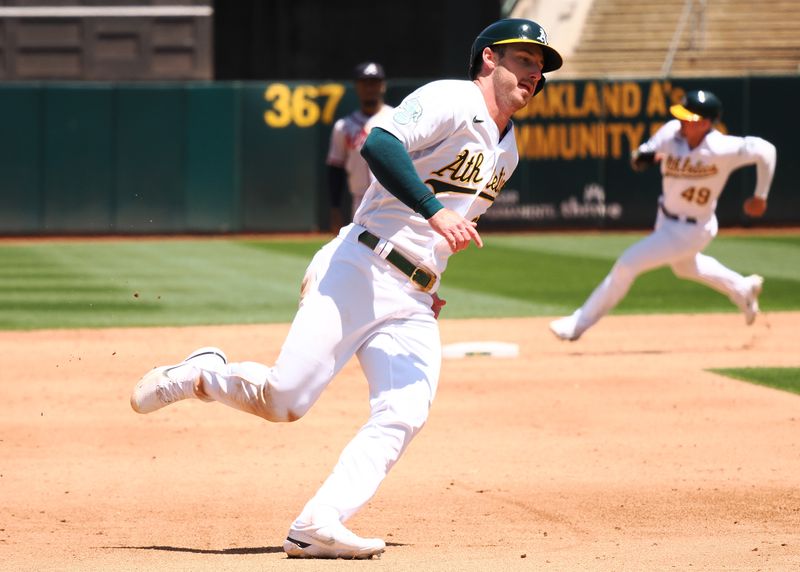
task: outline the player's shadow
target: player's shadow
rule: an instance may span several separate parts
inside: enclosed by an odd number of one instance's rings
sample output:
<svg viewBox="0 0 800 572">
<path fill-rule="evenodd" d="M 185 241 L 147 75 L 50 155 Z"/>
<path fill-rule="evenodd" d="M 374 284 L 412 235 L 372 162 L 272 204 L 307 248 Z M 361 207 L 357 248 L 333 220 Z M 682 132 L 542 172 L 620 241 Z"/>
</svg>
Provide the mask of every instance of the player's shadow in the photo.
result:
<svg viewBox="0 0 800 572">
<path fill-rule="evenodd" d="M 639 350 L 634 349 L 630 350 L 622 350 L 600 351 L 570 351 L 565 355 L 574 356 L 603 356 L 626 355 L 660 355 L 669 353 L 673 350 Z"/>
<path fill-rule="evenodd" d="M 274 546 L 264 547 L 247 547 L 216 549 L 205 549 L 159 545 L 154 545 L 150 546 L 123 546 L 111 547 L 117 549 L 140 550 L 167 551 L 168 552 L 185 552 L 199 554 L 237 555 L 254 554 L 261 554 L 284 553 L 283 548 Z"/>
<path fill-rule="evenodd" d="M 150 546 L 124 546 L 106 547 L 109 548 L 127 550 L 146 550 L 176 552 L 185 552 L 199 554 L 234 555 L 267 554 L 284 553 L 283 548 L 274 546 L 266 547 L 246 547 L 219 549 L 205 549 L 158 545 Z M 406 546 L 402 543 L 386 542 L 387 546 Z"/>
</svg>

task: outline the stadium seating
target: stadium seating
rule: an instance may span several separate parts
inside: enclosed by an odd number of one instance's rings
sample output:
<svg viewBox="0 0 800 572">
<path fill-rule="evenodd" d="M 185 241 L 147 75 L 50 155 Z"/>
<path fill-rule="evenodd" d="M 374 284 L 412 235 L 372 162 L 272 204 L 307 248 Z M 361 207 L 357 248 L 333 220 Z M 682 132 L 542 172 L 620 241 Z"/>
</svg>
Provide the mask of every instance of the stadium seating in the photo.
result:
<svg viewBox="0 0 800 572">
<path fill-rule="evenodd" d="M 686 2 L 682 0 L 593 0 L 573 50 L 558 78 L 599 77 L 651 77 L 665 74 L 672 77 L 703 77 L 765 74 L 776 75 L 797 74 L 800 70 L 800 3 L 796 0 L 715 0 Z M 670 46 L 675 47 L 670 66 Z"/>
</svg>

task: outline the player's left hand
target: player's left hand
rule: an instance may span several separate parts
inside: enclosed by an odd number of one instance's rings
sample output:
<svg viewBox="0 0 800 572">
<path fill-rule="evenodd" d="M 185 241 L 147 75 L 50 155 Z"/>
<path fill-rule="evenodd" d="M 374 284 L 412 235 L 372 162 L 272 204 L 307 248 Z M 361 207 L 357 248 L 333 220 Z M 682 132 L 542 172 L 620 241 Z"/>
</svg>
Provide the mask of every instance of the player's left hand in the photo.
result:
<svg viewBox="0 0 800 572">
<path fill-rule="evenodd" d="M 431 307 L 435 318 L 438 319 L 440 313 L 443 306 L 446 305 L 446 300 L 439 297 L 437 293 L 431 294 L 433 301 Z"/>
<path fill-rule="evenodd" d="M 444 208 L 435 213 L 428 221 L 433 230 L 445 238 L 453 254 L 468 247 L 470 241 L 474 241 L 479 248 L 483 246 L 482 240 L 476 228 L 477 223 L 466 219 L 461 215 L 452 209 Z"/>
<path fill-rule="evenodd" d="M 753 196 L 749 198 L 744 202 L 743 209 L 746 214 L 751 217 L 757 218 L 762 216 L 766 210 L 767 206 L 767 200 L 762 198 Z"/>
</svg>

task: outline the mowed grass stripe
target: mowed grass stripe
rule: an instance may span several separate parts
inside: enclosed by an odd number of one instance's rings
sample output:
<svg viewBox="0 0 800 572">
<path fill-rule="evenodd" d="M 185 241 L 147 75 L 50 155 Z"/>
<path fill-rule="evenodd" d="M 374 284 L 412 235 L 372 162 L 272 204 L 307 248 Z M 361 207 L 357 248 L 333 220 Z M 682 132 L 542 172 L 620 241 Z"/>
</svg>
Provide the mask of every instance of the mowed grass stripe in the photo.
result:
<svg viewBox="0 0 800 572">
<path fill-rule="evenodd" d="M 756 273 L 772 277 L 800 281 L 800 240 L 787 240 L 792 237 L 768 237 L 758 236 L 750 238 L 736 236 L 721 240 L 715 239 L 705 253 L 715 257 L 729 267 L 743 273 Z"/>
<path fill-rule="evenodd" d="M 311 239 L 237 239 L 147 240 L 125 239 L 101 242 L 13 244 L 0 245 L 0 326 L 4 329 L 288 322 L 296 311 L 300 283 L 307 264 L 326 239 L 318 237 Z M 572 311 L 589 295 L 624 249 L 645 233 L 603 234 L 485 235 L 486 248 L 478 249 L 473 246 L 451 259 L 440 293 L 448 302 L 444 316 L 451 318 L 556 315 Z M 800 308 L 800 264 L 800 241 L 781 234 L 776 241 L 769 237 L 719 237 L 708 250 L 725 264 L 743 273 L 760 272 L 767 280 L 762 300 L 763 310 L 794 310 Z M 616 313 L 648 313 L 737 311 L 725 297 L 701 285 L 675 278 L 667 268 L 641 275 Z"/>
<path fill-rule="evenodd" d="M 644 235 L 628 234 L 604 236 L 591 234 L 587 235 L 488 236 L 484 250 L 469 249 L 452 258 L 442 288 L 442 295 L 454 303 L 447 308 L 461 318 L 461 291 L 483 291 L 523 300 L 545 310 L 544 315 L 568 313 L 580 306 L 607 274 L 620 254 Z M 708 251 L 722 262 L 745 274 L 756 272 L 768 277 L 761 305 L 765 311 L 797 309 L 800 299 L 800 265 L 786 264 L 800 255 L 800 241 L 797 248 L 756 239 L 754 244 L 740 238 L 730 239 L 719 238 L 719 252 Z M 739 312 L 727 297 L 701 284 L 676 278 L 669 268 L 661 268 L 638 276 L 629 293 L 612 313 L 629 314 L 636 313 Z"/>
<path fill-rule="evenodd" d="M 624 249 L 643 237 L 644 233 L 593 233 L 584 234 L 566 233 L 530 234 L 492 234 L 483 236 L 486 246 L 501 246 L 522 251 L 548 252 L 554 254 L 563 254 L 609 261 L 613 262 Z"/>
<path fill-rule="evenodd" d="M 17 292 L 0 297 L 0 328 L 86 327 L 250 323 L 290 320 L 297 306 L 299 283 L 308 260 L 282 254 L 262 254 L 236 241 L 202 240 L 198 241 L 160 241 L 47 244 L 0 247 L 0 264 L 7 269 L 7 252 L 12 251 L 11 259 L 19 258 L 20 252 L 47 270 L 42 280 L 32 276 L 29 284 Z M 2 278 L 0 288 L 7 283 Z"/>
<path fill-rule="evenodd" d="M 726 236 L 723 230 L 721 235 L 712 241 L 705 253 L 717 258 L 727 266 L 745 274 L 752 273 L 761 273 L 779 277 L 800 280 L 800 235 L 778 234 L 779 235 Z M 645 236 L 645 231 L 634 233 L 597 233 L 575 234 L 558 233 L 538 235 L 508 235 L 502 234 L 485 236 L 488 246 L 495 244 L 526 251 L 556 253 L 608 261 L 612 263 L 623 253 L 625 249 Z"/>
</svg>

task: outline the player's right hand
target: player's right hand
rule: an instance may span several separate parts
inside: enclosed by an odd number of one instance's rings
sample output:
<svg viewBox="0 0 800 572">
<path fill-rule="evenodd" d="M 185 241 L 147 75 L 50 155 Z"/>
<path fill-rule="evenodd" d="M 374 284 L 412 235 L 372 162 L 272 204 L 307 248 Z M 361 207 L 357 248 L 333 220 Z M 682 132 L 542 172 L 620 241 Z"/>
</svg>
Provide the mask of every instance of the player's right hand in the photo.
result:
<svg viewBox="0 0 800 572">
<path fill-rule="evenodd" d="M 745 200 L 743 207 L 744 212 L 749 216 L 755 218 L 761 217 L 765 213 L 767 205 L 766 199 L 754 196 Z"/>
<path fill-rule="evenodd" d="M 661 160 L 661 157 L 656 152 L 641 152 L 637 149 L 634 149 L 631 153 L 630 163 L 633 170 L 638 172 L 642 172 L 648 169 L 652 165 Z"/>
<path fill-rule="evenodd" d="M 466 249 L 471 241 L 473 241 L 480 249 L 483 245 L 481 237 L 476 229 L 477 223 L 466 219 L 458 213 L 448 208 L 444 208 L 435 213 L 428 221 L 433 230 L 444 237 L 453 253 Z"/>
</svg>

